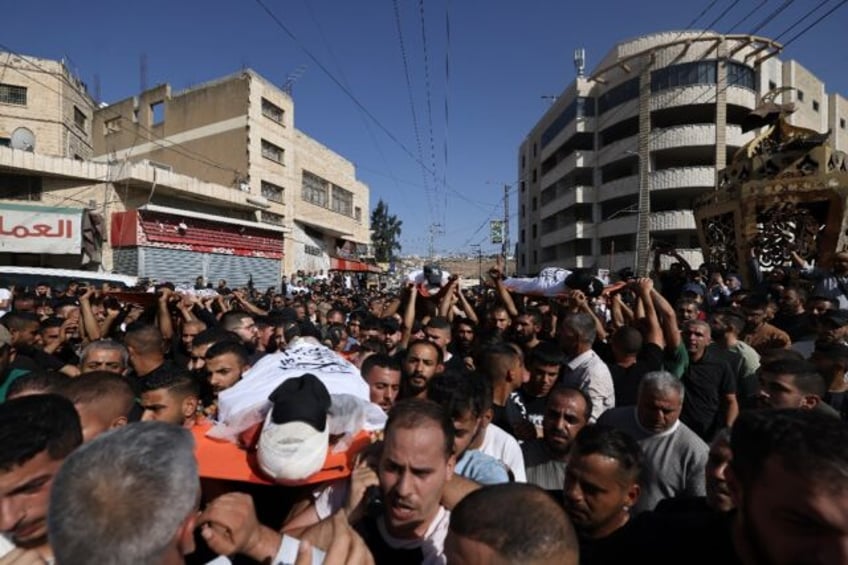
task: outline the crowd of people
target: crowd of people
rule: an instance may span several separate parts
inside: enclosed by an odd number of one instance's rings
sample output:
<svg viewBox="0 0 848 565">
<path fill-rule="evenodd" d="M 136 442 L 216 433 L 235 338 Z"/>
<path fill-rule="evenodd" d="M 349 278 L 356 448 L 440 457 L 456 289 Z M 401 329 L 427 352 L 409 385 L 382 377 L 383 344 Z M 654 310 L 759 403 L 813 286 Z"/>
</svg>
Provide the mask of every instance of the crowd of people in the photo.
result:
<svg viewBox="0 0 848 565">
<path fill-rule="evenodd" d="M 302 278 L 298 292 L 197 284 L 191 290 L 164 283 L 134 292 L 76 284 L 11 288 L 0 296 L 0 565 L 56 564 L 285 563 L 429 563 L 600 564 L 631 560 L 648 563 L 848 564 L 848 252 L 837 253 L 830 269 L 813 268 L 793 254 L 794 266 L 753 273 L 746 286 L 738 275 L 704 265 L 695 271 L 672 249 L 661 249 L 651 278 L 625 272 L 607 286 L 581 273 L 557 296 L 509 292 L 501 264 L 492 267 L 486 284 L 466 290 L 455 276 L 436 289 L 411 282 L 396 291 L 353 288 L 341 278 Z M 251 368 L 304 342 L 319 344 L 366 383 L 370 402 L 387 418 L 344 477 L 294 484 L 259 484 L 209 478 L 198 464 L 196 433 L 219 423 L 226 393 L 251 377 Z M 310 373 L 274 391 L 268 422 L 288 422 L 283 406 L 323 433 L 333 415 L 321 379 Z M 661 255 L 671 256 L 671 269 L 659 270 Z"/>
</svg>

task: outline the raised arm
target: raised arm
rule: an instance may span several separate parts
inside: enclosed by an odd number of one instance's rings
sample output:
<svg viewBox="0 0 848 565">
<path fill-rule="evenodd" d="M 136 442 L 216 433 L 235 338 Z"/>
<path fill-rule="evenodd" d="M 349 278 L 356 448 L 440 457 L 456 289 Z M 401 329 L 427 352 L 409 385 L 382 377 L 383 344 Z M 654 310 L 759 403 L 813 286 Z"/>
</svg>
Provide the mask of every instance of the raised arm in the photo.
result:
<svg viewBox="0 0 848 565">
<path fill-rule="evenodd" d="M 657 315 L 654 303 L 651 296 L 653 289 L 653 282 L 650 278 L 644 277 L 637 280 L 634 285 L 636 291 L 644 308 L 647 327 L 646 342 L 656 344 L 662 348 L 664 345 L 663 333 Z"/>
<path fill-rule="evenodd" d="M 661 325 L 667 349 L 677 349 L 682 342 L 682 338 L 674 310 L 671 305 L 656 289 L 652 289 L 650 295 L 656 312 L 662 319 Z"/>
<path fill-rule="evenodd" d="M 96 320 L 91 306 L 90 299 L 95 293 L 94 287 L 89 286 L 84 294 L 80 298 L 80 308 L 83 330 L 89 341 L 99 340 L 102 336 L 101 329 Z"/>
</svg>

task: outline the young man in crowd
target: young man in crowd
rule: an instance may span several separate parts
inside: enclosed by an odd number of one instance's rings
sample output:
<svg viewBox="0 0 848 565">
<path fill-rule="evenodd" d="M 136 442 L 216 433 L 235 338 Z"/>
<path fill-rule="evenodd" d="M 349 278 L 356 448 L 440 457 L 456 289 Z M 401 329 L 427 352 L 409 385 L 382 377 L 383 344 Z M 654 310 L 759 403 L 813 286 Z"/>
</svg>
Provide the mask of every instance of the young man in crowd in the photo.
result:
<svg viewBox="0 0 848 565">
<path fill-rule="evenodd" d="M 401 365 L 399 361 L 387 354 L 374 354 L 367 357 L 363 362 L 360 370 L 363 378 L 369 384 L 370 401 L 380 406 L 388 414 L 398 397 L 400 391 L 401 375 Z"/>
<path fill-rule="evenodd" d="M 71 402 L 60 396 L 51 394 L 28 396 L 12 399 L 0 405 L 0 534 L 7 537 L 19 550 L 17 554 L 23 563 L 46 563 L 54 560 L 54 553 L 48 538 L 48 502 L 54 477 L 67 456 L 82 443 L 82 433 L 78 416 Z M 31 551 L 26 562 L 25 550 Z"/>
</svg>

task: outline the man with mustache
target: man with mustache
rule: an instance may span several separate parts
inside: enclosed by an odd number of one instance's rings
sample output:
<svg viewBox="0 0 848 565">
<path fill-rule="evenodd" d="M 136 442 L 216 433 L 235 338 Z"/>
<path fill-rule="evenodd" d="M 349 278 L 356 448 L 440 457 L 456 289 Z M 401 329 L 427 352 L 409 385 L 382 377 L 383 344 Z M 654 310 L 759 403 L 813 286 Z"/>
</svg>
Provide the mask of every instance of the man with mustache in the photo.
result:
<svg viewBox="0 0 848 565">
<path fill-rule="evenodd" d="M 427 384 L 433 376 L 442 372 L 444 368 L 443 361 L 443 354 L 441 348 L 433 342 L 426 340 L 416 340 L 409 345 L 402 366 L 403 372 L 402 379 L 401 398 L 425 398 Z"/>
<path fill-rule="evenodd" d="M 550 492 L 561 492 L 568 457 L 572 442 L 580 430 L 587 424 L 591 414 L 591 401 L 586 393 L 578 389 L 566 387 L 558 387 L 550 392 L 542 422 L 543 438 L 524 442 L 522 446 L 528 483 L 535 484 Z"/>
<path fill-rule="evenodd" d="M 703 496 L 705 492 L 704 471 L 708 456 L 708 446 L 690 429 L 679 418 L 683 403 L 684 392 L 682 383 L 670 373 L 664 371 L 646 373 L 639 385 L 637 407 L 619 407 L 605 412 L 598 422 L 624 431 L 637 440 L 642 450 L 643 460 L 642 492 L 633 509 L 633 514 L 652 509 L 663 499 L 685 496 Z"/>
</svg>

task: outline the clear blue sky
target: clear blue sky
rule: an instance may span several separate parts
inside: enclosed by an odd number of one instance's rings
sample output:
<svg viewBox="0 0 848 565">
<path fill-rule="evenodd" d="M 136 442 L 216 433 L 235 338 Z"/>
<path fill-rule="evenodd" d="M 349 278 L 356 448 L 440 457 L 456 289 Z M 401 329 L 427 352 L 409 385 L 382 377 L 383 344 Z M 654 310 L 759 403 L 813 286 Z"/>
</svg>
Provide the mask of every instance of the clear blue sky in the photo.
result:
<svg viewBox="0 0 848 565">
<path fill-rule="evenodd" d="M 574 78 L 573 48 L 586 48 L 588 69 L 592 69 L 617 41 L 653 32 L 685 29 L 705 8 L 709 8 L 693 27 L 703 28 L 728 12 L 711 27 L 721 32 L 750 32 L 783 4 L 785 0 L 605 0 L 581 2 L 562 0 L 424 0 L 422 16 L 419 0 L 262 0 L 297 38 L 288 37 L 255 0 L 150 0 L 144 3 L 98 0 L 83 2 L 29 0 L 4 6 L 2 45 L 18 53 L 69 60 L 69 64 L 93 89 L 95 74 L 100 76 L 101 98 L 109 103 L 139 92 L 139 56 L 147 57 L 148 86 L 167 81 L 178 90 L 249 66 L 279 85 L 302 64 L 307 68 L 294 86 L 295 126 L 357 164 L 359 178 L 371 186 L 371 207 L 382 197 L 403 222 L 403 253 L 426 253 L 430 223 L 440 223 L 444 233 L 436 238 L 436 252 L 470 251 L 470 244 L 482 243 L 484 252 L 496 249 L 488 243 L 488 220 L 502 214 L 503 185 L 516 182 L 517 148 L 528 131 L 549 105 L 541 96 L 558 94 Z M 848 8 L 847 4 L 790 45 L 780 58 L 796 59 L 826 82 L 828 91 L 848 94 L 847 51 Z M 776 37 L 818 4 L 820 0 L 797 0 L 772 18 L 757 34 Z M 842 0 L 831 0 L 783 38 L 784 42 Z M 373 122 L 320 67 L 325 67 L 380 124 Z M 511 203 L 512 242 L 517 238 L 514 191 Z M 405 48 L 412 103 L 401 53 L 401 35 Z M 427 174 L 402 145 L 436 174 Z M 420 152 L 412 117 L 412 107 L 417 118 Z M 396 8 L 402 34 L 397 33 Z"/>
</svg>

